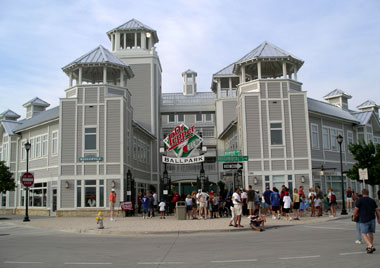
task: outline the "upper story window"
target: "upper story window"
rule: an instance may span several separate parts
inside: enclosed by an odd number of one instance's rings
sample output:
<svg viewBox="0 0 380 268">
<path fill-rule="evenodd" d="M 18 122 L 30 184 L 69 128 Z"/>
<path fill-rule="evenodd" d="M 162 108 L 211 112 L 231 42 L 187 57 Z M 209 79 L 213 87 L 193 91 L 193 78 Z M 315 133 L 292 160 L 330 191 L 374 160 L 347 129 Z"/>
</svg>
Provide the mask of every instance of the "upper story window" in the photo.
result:
<svg viewBox="0 0 380 268">
<path fill-rule="evenodd" d="M 323 145 L 323 149 L 329 150 L 330 148 L 330 142 L 329 133 L 329 129 L 325 127 L 323 127 L 322 130 Z"/>
<path fill-rule="evenodd" d="M 52 131 L 52 155 L 54 155 L 58 153 L 58 131 L 54 131 L 53 133 Z"/>
<path fill-rule="evenodd" d="M 353 136 L 353 132 L 351 131 L 347 131 L 347 143 L 349 144 L 354 142 Z"/>
<path fill-rule="evenodd" d="M 210 113 L 205 113 L 205 121 L 212 121 L 212 114 Z"/>
<path fill-rule="evenodd" d="M 318 125 L 314 124 L 311 124 L 311 136 L 312 148 L 317 148 L 318 150 L 319 146 L 319 130 Z"/>
<path fill-rule="evenodd" d="M 271 142 L 271 145 L 281 145 L 283 144 L 282 133 L 282 123 L 270 123 Z"/>
<path fill-rule="evenodd" d="M 42 136 L 42 156 L 47 156 L 48 154 L 48 135 L 46 134 Z"/>
<path fill-rule="evenodd" d="M 197 122 L 201 122 L 202 120 L 202 114 L 200 113 L 196 113 L 196 120 Z"/>
<path fill-rule="evenodd" d="M 178 122 L 183 122 L 184 120 L 184 114 L 182 113 L 178 113 L 177 117 L 178 115 Z"/>
<path fill-rule="evenodd" d="M 26 158 L 26 151 L 25 146 L 26 142 L 25 140 L 21 142 L 21 159 L 23 162 Z M 1 161 L 1 157 L 0 159 Z"/>
<path fill-rule="evenodd" d="M 174 113 L 170 113 L 168 116 L 168 122 L 175 122 L 175 117 Z"/>
<path fill-rule="evenodd" d="M 85 150 L 96 150 L 96 128 L 85 128 Z"/>
<path fill-rule="evenodd" d="M 331 146 L 331 150 L 336 151 L 338 151 L 338 146 L 337 139 L 338 133 L 336 129 L 330 129 L 330 134 Z"/>
</svg>

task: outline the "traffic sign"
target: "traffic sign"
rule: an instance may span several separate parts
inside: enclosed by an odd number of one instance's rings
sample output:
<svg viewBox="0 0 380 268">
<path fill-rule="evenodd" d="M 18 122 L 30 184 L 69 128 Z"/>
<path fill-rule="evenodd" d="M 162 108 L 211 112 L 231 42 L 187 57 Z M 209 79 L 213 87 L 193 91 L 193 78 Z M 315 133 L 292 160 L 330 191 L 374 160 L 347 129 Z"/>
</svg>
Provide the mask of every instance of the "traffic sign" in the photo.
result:
<svg viewBox="0 0 380 268">
<path fill-rule="evenodd" d="M 238 150 L 228 150 L 230 151 L 225 151 L 224 154 L 224 156 L 238 156 L 240 155 L 240 151 Z"/>
<path fill-rule="evenodd" d="M 25 172 L 21 177 L 21 182 L 25 187 L 29 187 L 33 185 L 34 183 L 34 176 L 33 174 L 29 172 Z"/>
<path fill-rule="evenodd" d="M 248 156 L 218 156 L 218 162 L 235 162 L 248 161 Z"/>
<path fill-rule="evenodd" d="M 368 170 L 367 168 L 363 169 L 360 169 L 359 167 L 359 172 L 360 180 L 368 180 Z"/>
<path fill-rule="evenodd" d="M 241 169 L 243 168 L 243 164 L 241 163 L 223 163 L 223 169 Z"/>
</svg>

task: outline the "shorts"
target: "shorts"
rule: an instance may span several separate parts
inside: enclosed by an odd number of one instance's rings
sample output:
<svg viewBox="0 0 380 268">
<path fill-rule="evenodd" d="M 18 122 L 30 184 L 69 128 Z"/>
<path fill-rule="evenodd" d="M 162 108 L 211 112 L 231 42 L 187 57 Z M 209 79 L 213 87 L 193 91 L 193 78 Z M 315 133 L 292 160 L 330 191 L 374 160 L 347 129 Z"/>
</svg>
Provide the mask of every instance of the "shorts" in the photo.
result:
<svg viewBox="0 0 380 268">
<path fill-rule="evenodd" d="M 336 206 L 338 204 L 336 202 L 333 202 L 329 203 L 330 208 L 332 205 Z"/>
<path fill-rule="evenodd" d="M 263 204 L 262 202 L 262 206 L 265 210 L 266 209 L 270 207 L 270 205 L 264 202 Z"/>
<path fill-rule="evenodd" d="M 110 210 L 113 211 L 114 211 L 115 205 L 115 203 L 114 202 L 110 202 L 109 204 L 110 206 Z"/>
<path fill-rule="evenodd" d="M 300 202 L 295 202 L 293 205 L 293 209 L 298 210 L 300 207 Z"/>
<path fill-rule="evenodd" d="M 259 227 L 261 224 L 261 222 L 253 221 L 251 221 L 250 224 L 256 227 Z"/>
<path fill-rule="evenodd" d="M 249 201 L 248 204 L 247 209 L 251 210 L 255 208 L 254 206 L 254 202 L 253 201 Z"/>
<path fill-rule="evenodd" d="M 200 202 L 200 208 L 202 208 L 206 207 L 207 203 L 205 202 Z"/>
<path fill-rule="evenodd" d="M 374 219 L 370 220 L 369 222 L 365 223 L 360 223 L 360 232 L 366 234 L 371 233 L 375 233 L 376 227 L 376 220 Z"/>
<path fill-rule="evenodd" d="M 347 202 L 353 202 L 353 199 L 351 197 L 347 197 Z"/>
<path fill-rule="evenodd" d="M 289 213 L 290 209 L 291 208 L 283 208 L 283 212 L 285 213 Z"/>
<path fill-rule="evenodd" d="M 187 205 L 187 211 L 191 211 L 193 208 L 191 205 Z"/>
<path fill-rule="evenodd" d="M 235 216 L 240 216 L 242 213 L 242 206 L 240 204 L 238 205 L 235 204 L 234 207 L 234 212 Z"/>
<path fill-rule="evenodd" d="M 316 206 L 316 208 L 318 211 L 321 207 L 322 206 Z"/>
<path fill-rule="evenodd" d="M 272 206 L 272 211 L 279 211 L 280 210 L 280 206 Z"/>
<path fill-rule="evenodd" d="M 143 213 L 148 213 L 148 208 L 146 207 L 145 209 L 143 206 Z"/>
</svg>

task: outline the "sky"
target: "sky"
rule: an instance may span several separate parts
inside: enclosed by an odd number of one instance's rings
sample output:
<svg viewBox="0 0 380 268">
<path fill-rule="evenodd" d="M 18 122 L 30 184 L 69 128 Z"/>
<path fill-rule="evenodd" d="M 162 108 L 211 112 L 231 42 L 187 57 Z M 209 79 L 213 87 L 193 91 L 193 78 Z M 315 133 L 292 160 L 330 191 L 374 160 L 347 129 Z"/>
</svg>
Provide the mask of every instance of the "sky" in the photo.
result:
<svg viewBox="0 0 380 268">
<path fill-rule="evenodd" d="M 184 0 L 170 1 L 120 0 L 116 1 L 64 0 L 48 1 L 26 0 L 0 0 L 0 112 L 10 109 L 25 117 L 24 103 L 37 96 L 51 104 L 51 108 L 57 106 L 69 83 L 68 77 L 61 71 L 62 67 L 100 45 L 110 49 L 110 43 L 106 32 L 134 18 L 156 30 L 160 41 L 156 46 L 163 70 L 162 77 L 163 92 L 181 92 L 182 84 L 181 73 L 190 68 L 198 73 L 197 82 L 198 91 L 210 91 L 212 75 L 243 56 L 266 40 L 305 61 L 298 74 L 298 78 L 309 97 L 320 100 L 332 90 L 338 88 L 353 96 L 349 103 L 350 110 L 369 99 L 380 105 L 380 0 L 321 0 L 317 1 L 277 0 L 234 0 Z"/>
</svg>

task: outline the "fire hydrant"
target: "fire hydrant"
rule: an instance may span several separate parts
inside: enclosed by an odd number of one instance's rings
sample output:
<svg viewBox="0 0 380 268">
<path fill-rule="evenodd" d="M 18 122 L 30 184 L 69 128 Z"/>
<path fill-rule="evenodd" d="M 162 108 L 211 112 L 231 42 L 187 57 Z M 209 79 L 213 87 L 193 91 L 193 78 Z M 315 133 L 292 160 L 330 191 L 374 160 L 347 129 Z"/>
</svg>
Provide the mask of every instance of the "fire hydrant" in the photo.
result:
<svg viewBox="0 0 380 268">
<path fill-rule="evenodd" d="M 103 213 L 100 211 L 99 210 L 97 217 L 96 216 L 97 224 L 99 224 L 98 229 L 104 229 L 103 220 Z"/>
</svg>

